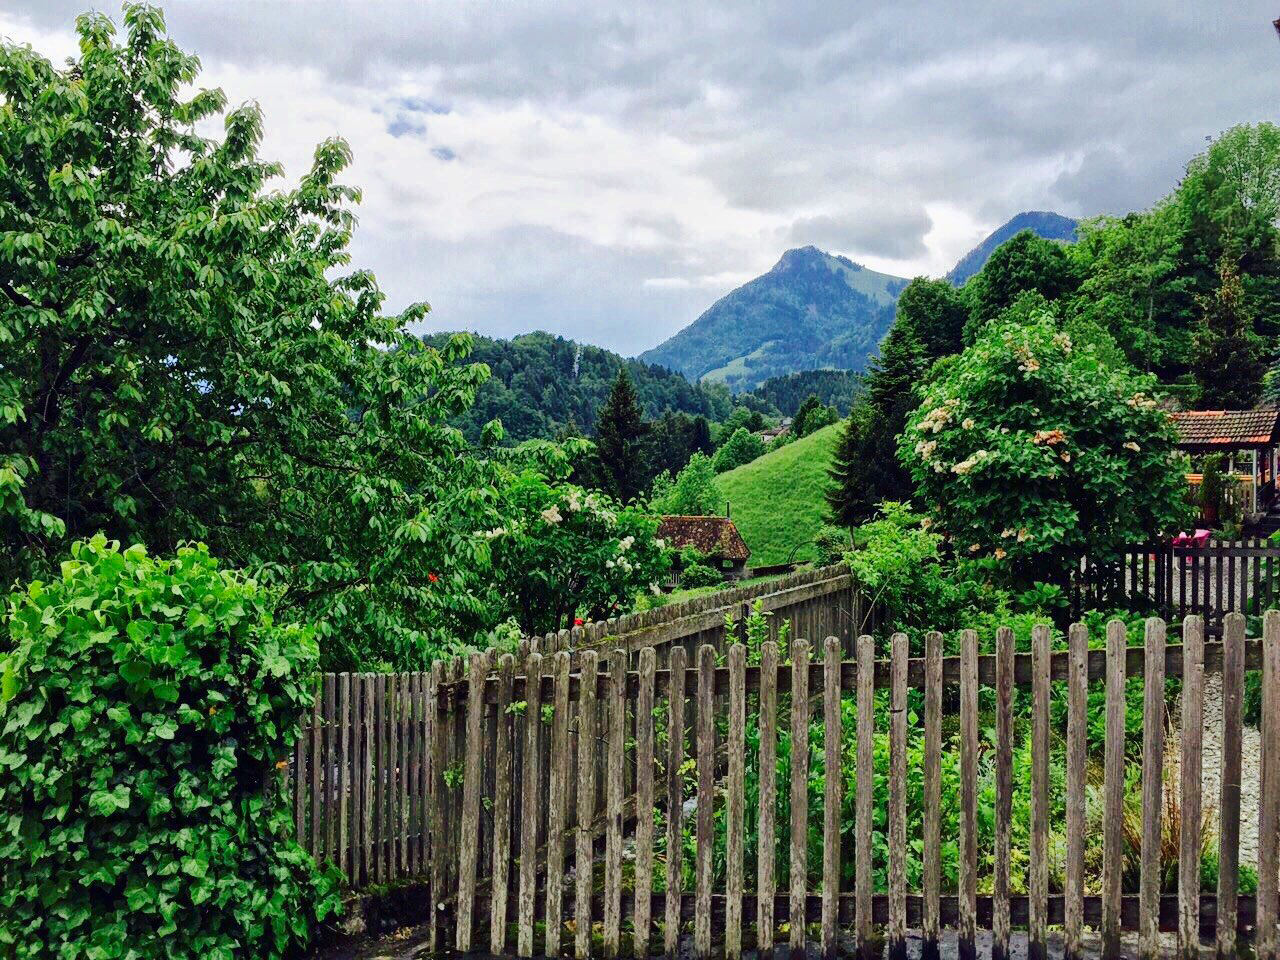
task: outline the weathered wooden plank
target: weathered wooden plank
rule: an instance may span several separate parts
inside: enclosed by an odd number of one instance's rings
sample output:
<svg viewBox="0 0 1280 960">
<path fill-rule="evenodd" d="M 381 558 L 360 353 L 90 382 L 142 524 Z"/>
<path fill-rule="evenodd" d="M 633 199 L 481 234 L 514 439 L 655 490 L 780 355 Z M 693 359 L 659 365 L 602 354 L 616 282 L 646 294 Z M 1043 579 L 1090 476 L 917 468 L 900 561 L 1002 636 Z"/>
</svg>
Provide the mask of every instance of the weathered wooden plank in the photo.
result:
<svg viewBox="0 0 1280 960">
<path fill-rule="evenodd" d="M 778 647 L 774 640 L 764 642 L 761 653 L 759 696 L 759 794 L 757 888 L 760 906 L 757 916 L 757 941 L 760 954 L 765 957 L 772 957 L 774 937 L 774 922 L 773 901 L 775 886 L 777 727 L 777 677 Z"/>
<path fill-rule="evenodd" d="M 644 648 L 639 655 L 639 672 L 640 682 L 636 705 L 636 766 L 635 889 L 637 894 L 633 920 L 633 954 L 637 960 L 648 957 L 651 932 L 651 900 L 646 894 L 653 889 L 654 775 L 655 747 L 654 721 L 656 654 L 652 648 Z M 568 687 L 567 659 L 566 653 L 565 696 L 567 710 Z M 548 945 L 547 955 L 555 955 L 555 951 Z"/>
<path fill-rule="evenodd" d="M 808 689 L 810 646 L 808 639 L 798 638 L 792 643 L 792 703 L 791 724 L 792 742 L 790 776 L 791 786 L 790 902 L 788 919 L 790 930 L 790 943 L 793 953 L 804 949 L 806 932 L 805 911 L 807 889 L 808 789 L 809 758 L 808 729 L 810 706 Z"/>
<path fill-rule="evenodd" d="M 324 826 L 323 817 L 322 773 L 324 765 L 323 740 L 324 723 L 323 710 L 323 690 L 321 684 L 317 684 L 311 717 L 310 770 L 310 794 L 311 802 L 310 837 L 310 849 L 313 857 L 319 860 L 323 857 Z"/>
<path fill-rule="evenodd" d="M 374 674 L 373 679 L 374 709 L 373 744 L 372 839 L 371 876 L 379 883 L 386 881 L 385 841 L 389 832 L 386 814 L 387 781 L 386 774 L 387 766 L 386 731 L 388 724 L 386 709 L 386 674 Z"/>
<path fill-rule="evenodd" d="M 480 742 L 484 703 L 482 697 L 474 696 L 468 699 L 466 722 L 467 749 L 464 763 L 462 808 L 459 853 L 459 881 L 457 897 L 456 948 L 459 952 L 469 952 L 472 948 L 472 936 L 478 851 L 477 847 L 480 819 L 480 790 L 483 753 Z M 477 690 L 484 684 L 487 673 L 487 665 L 482 655 L 477 653 L 470 658 L 469 676 L 472 690 Z"/>
<path fill-rule="evenodd" d="M 1084 859 L 1087 738 L 1088 635 L 1083 623 L 1071 624 L 1068 636 L 1069 650 L 1067 752 L 1065 777 L 1066 797 L 1066 838 L 1067 848 L 1064 891 L 1064 960 L 1079 960 L 1081 955 L 1084 883 Z"/>
<path fill-rule="evenodd" d="M 582 959 L 590 955 L 593 848 L 590 826 L 595 812 L 595 764 L 597 725 L 596 677 L 598 670 L 598 659 L 595 650 L 586 650 L 581 652 L 580 669 L 582 691 L 579 703 L 577 817 L 575 861 L 575 955 Z"/>
<path fill-rule="evenodd" d="M 1277 956 L 1277 899 L 1280 822 L 1280 611 L 1268 610 L 1264 616 L 1263 627 L 1261 748 L 1259 794 L 1257 928 L 1255 947 L 1257 960 L 1274 960 Z"/>
<path fill-rule="evenodd" d="M 609 721 L 606 766 L 606 826 L 603 946 L 606 958 L 618 957 L 620 949 L 622 870 L 622 821 L 625 796 L 624 764 L 626 744 L 626 675 L 627 659 L 625 651 L 616 650 L 611 661 L 611 685 L 608 703 Z"/>
<path fill-rule="evenodd" d="M 906 960 L 906 772 L 907 768 L 906 675 L 909 651 L 907 634 L 899 632 L 894 634 L 891 641 L 892 674 L 890 688 L 890 771 L 888 816 L 889 838 L 889 922 L 886 930 L 889 960 Z M 833 752 L 829 746 L 829 755 L 834 752 L 838 769 L 838 746 Z M 833 832 L 838 846 L 838 822 Z M 838 703 L 838 685 L 835 694 Z"/>
<path fill-rule="evenodd" d="M 401 812 L 400 808 L 401 764 L 399 733 L 400 726 L 399 717 L 402 674 L 394 673 L 386 677 L 387 689 L 385 733 L 387 751 L 385 757 L 387 786 L 387 816 L 385 834 L 387 878 L 394 881 L 399 875 L 399 857 L 401 835 L 400 828 Z"/>
<path fill-rule="evenodd" d="M 1227 615 L 1224 623 L 1222 679 L 1222 730 L 1220 764 L 1219 825 L 1219 871 L 1217 889 L 1216 945 L 1218 959 L 1227 960 L 1236 956 L 1237 940 L 1239 853 L 1242 760 L 1242 721 L 1245 619 L 1242 613 Z M 1259 566 L 1255 558 L 1254 571 L 1256 577 Z"/>
<path fill-rule="evenodd" d="M 682 890 L 682 860 L 684 781 L 683 775 L 685 726 L 685 686 L 687 654 L 683 647 L 673 647 L 670 653 L 669 662 L 671 680 L 668 691 L 667 826 L 666 850 L 667 854 L 665 883 L 669 896 L 666 903 L 664 919 L 664 953 L 673 958 L 677 952 L 680 927 L 680 913 L 679 896 Z"/>
<path fill-rule="evenodd" d="M 337 675 L 326 672 L 324 679 L 325 764 L 324 769 L 324 817 L 325 831 L 324 852 L 327 859 L 341 869 L 341 860 L 337 852 L 338 786 L 337 782 L 338 754 Z"/>
<path fill-rule="evenodd" d="M 526 697 L 524 713 L 524 767 L 522 773 L 520 856 L 518 898 L 517 955 L 521 957 L 533 956 L 535 923 L 538 835 L 538 759 L 540 754 L 541 714 L 541 684 L 531 684 L 526 687 Z M 532 651 L 524 663 L 525 675 L 530 678 L 541 676 L 541 655 Z"/>
<path fill-rule="evenodd" d="M 363 767 L 361 781 L 361 874 L 365 881 L 373 881 L 372 855 L 373 851 L 373 791 L 375 772 L 375 742 L 376 738 L 375 717 L 375 675 L 367 673 L 361 675 L 362 697 L 362 709 L 361 752 Z"/>
<path fill-rule="evenodd" d="M 871 837 L 874 831 L 873 808 L 874 749 L 874 639 L 865 633 L 857 638 L 857 652 L 855 810 L 855 888 L 856 898 L 855 933 L 858 955 L 865 960 L 871 960 L 879 954 L 872 941 L 872 874 Z"/>
<path fill-rule="evenodd" d="M 924 720 L 925 726 L 924 811 L 939 811 L 941 800 L 941 725 L 942 703 L 942 635 L 932 630 L 925 637 L 925 696 Z M 940 816 L 925 814 L 923 826 L 923 861 L 922 960 L 937 960 L 939 953 L 941 860 L 940 837 Z"/>
<path fill-rule="evenodd" d="M 339 678 L 339 697 L 338 710 L 341 758 L 338 776 L 338 847 L 337 854 L 339 867 L 351 887 L 357 883 L 351 855 L 352 849 L 349 833 L 350 828 L 351 796 L 355 782 L 354 777 L 352 697 L 352 675 L 344 671 Z"/>
<path fill-rule="evenodd" d="M 295 742 L 294 759 L 294 789 L 295 839 L 302 848 L 307 848 L 307 804 L 308 796 L 307 785 L 309 781 L 307 774 L 307 749 L 310 739 L 308 723 L 304 720 L 300 724 Z"/>
<path fill-rule="evenodd" d="M 974 630 L 964 630 L 961 637 L 960 718 L 961 740 L 961 808 L 959 874 L 960 913 L 958 935 L 960 960 L 976 960 L 977 807 L 976 798 L 978 736 L 977 728 L 978 712 L 977 637 Z"/>
<path fill-rule="evenodd" d="M 445 949 L 448 939 L 443 913 L 448 893 L 446 887 L 447 861 L 444 813 L 445 801 L 448 727 L 443 712 L 445 695 L 442 688 L 446 665 L 442 660 L 432 664 L 428 693 L 428 710 L 431 763 L 428 804 L 430 836 L 431 878 L 429 887 L 430 905 L 429 948 L 433 951 Z M 378 739 L 375 731 L 374 742 Z"/>
<path fill-rule="evenodd" d="M 562 907 L 565 849 L 567 782 L 570 768 L 569 741 L 569 687 L 570 655 L 563 650 L 555 654 L 553 670 L 555 681 L 552 709 L 552 720 L 548 809 L 548 834 L 545 894 L 546 898 L 545 956 L 559 955 L 563 925 Z"/>
<path fill-rule="evenodd" d="M 715 757 L 715 711 L 714 678 L 716 651 L 711 645 L 706 644 L 699 648 L 698 661 L 696 770 L 697 780 L 695 879 L 697 906 L 695 917 L 694 949 L 697 957 L 706 958 L 711 955 L 711 904 L 714 837 Z"/>
<path fill-rule="evenodd" d="M 1122 875 L 1124 854 L 1123 841 L 1124 748 L 1125 728 L 1125 663 L 1126 631 L 1124 623 L 1113 619 L 1107 626 L 1107 658 L 1105 716 L 1104 801 L 1103 831 L 1104 835 L 1102 953 L 1106 960 L 1120 957 Z"/>
<path fill-rule="evenodd" d="M 742 925 L 744 834 L 745 772 L 745 734 L 746 704 L 745 681 L 746 647 L 735 643 L 727 652 L 730 675 L 729 709 L 726 747 L 728 763 L 726 791 L 726 902 L 724 936 L 726 960 L 738 960 L 742 951 Z"/>
<path fill-rule="evenodd" d="M 1159 902 L 1161 879 L 1161 837 L 1163 800 L 1164 726 L 1164 679 L 1165 627 L 1164 622 L 1152 617 L 1146 622 L 1145 635 L 1143 770 L 1142 777 L 1142 827 L 1140 857 L 1140 889 L 1139 954 L 1142 960 L 1153 960 L 1160 955 Z"/>
<path fill-rule="evenodd" d="M 1028 928 L 1028 960 L 1044 960 L 1047 956 L 1048 849 L 1049 773 L 1050 627 L 1041 624 L 1034 627 L 1032 633 L 1033 680 L 1032 731 L 1032 767 L 1031 830 L 1029 858 L 1030 887 L 1030 912 Z"/>
<path fill-rule="evenodd" d="M 1199 956 L 1199 909 L 1202 809 L 1203 663 L 1204 617 L 1188 617 L 1183 626 L 1183 684 L 1181 710 L 1180 805 L 1181 816 L 1179 862 L 1179 950 L 1185 960 L 1193 960 Z"/>
<path fill-rule="evenodd" d="M 506 922 L 510 883 L 512 794 L 513 780 L 512 755 L 512 719 L 510 711 L 516 659 L 510 654 L 505 654 L 499 659 L 494 760 L 493 850 L 491 870 L 490 952 L 496 956 L 506 953 Z"/>
<path fill-rule="evenodd" d="M 1010 883 L 1012 797 L 1012 715 L 1011 711 L 1015 646 L 1013 631 L 1008 628 L 999 628 L 996 637 L 996 792 L 994 868 L 993 875 L 992 960 L 1009 960 L 1011 922 L 1009 905 Z M 938 808 L 926 806 L 926 811 Z"/>
<path fill-rule="evenodd" d="M 411 673 L 400 674 L 396 717 L 400 742 L 398 760 L 399 794 L 398 800 L 399 806 L 398 829 L 399 857 L 398 862 L 400 873 L 406 876 L 408 868 L 408 853 L 410 845 L 410 800 L 412 792 L 410 779 L 411 685 Z M 477 743 L 481 733 L 477 730 L 476 739 Z M 483 692 L 483 680 L 478 690 Z M 476 699 L 483 699 L 481 694 Z"/>
</svg>

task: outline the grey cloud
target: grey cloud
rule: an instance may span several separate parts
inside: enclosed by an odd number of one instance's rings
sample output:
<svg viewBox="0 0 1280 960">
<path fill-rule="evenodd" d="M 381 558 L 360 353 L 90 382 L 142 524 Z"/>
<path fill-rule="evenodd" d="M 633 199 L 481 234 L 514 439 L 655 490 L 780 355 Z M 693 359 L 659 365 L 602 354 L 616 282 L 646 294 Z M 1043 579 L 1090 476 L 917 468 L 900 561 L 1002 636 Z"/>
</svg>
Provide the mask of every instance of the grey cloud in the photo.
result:
<svg viewBox="0 0 1280 960">
<path fill-rule="evenodd" d="M 1270 1 L 1170 5 L 1166 0 L 1093 0 L 1071 4 L 880 2 L 848 4 L 803 0 L 624 3 L 572 0 L 514 5 L 497 0 L 250 2 L 172 0 L 166 13 L 177 42 L 212 62 L 307 66 L 334 84 L 383 91 L 403 80 L 422 82 L 423 95 L 389 104 L 385 119 L 400 134 L 420 134 L 435 114 L 476 105 L 574 111 L 627 131 L 637 138 L 674 137 L 690 148 L 692 169 L 711 183 L 728 208 L 775 217 L 778 245 L 812 241 L 848 254 L 910 259 L 921 254 L 927 203 L 946 203 L 991 226 L 1022 209 L 1057 209 L 1077 217 L 1146 207 L 1174 187 L 1183 166 L 1210 135 L 1239 122 L 1273 119 L 1280 61 Z M 396 301 L 435 297 L 440 313 L 497 333 L 548 325 L 593 334 L 606 345 L 641 349 L 697 315 L 718 290 L 644 287 L 644 278 L 694 276 L 743 269 L 731 242 L 697 250 L 685 211 L 663 208 L 641 226 L 658 248 L 600 247 L 530 228 L 459 243 L 396 233 L 364 218 L 356 242 Z M 0 6 L 43 28 L 67 28 L 86 0 L 0 0 Z M 583 190 L 606 194 L 620 186 L 605 169 L 583 180 Z"/>
<path fill-rule="evenodd" d="M 790 242 L 795 245 L 812 244 L 831 252 L 859 251 L 892 259 L 907 259 L 925 254 L 924 237 L 933 223 L 923 209 L 886 207 L 862 211 L 802 218 L 792 224 L 789 234 Z"/>
</svg>

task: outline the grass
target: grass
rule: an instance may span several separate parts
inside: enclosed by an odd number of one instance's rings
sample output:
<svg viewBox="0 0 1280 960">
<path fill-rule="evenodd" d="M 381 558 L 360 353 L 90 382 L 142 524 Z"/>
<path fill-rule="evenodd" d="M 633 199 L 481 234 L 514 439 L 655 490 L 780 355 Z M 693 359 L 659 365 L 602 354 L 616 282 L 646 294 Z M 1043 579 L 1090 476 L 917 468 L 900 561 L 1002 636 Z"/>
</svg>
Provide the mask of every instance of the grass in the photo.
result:
<svg viewBox="0 0 1280 960">
<path fill-rule="evenodd" d="M 817 531 L 828 517 L 824 494 L 830 482 L 827 475 L 841 424 L 834 424 L 717 477 L 722 497 L 730 502 L 731 516 L 751 551 L 750 566 L 760 566 L 814 559 L 812 543 Z"/>
</svg>

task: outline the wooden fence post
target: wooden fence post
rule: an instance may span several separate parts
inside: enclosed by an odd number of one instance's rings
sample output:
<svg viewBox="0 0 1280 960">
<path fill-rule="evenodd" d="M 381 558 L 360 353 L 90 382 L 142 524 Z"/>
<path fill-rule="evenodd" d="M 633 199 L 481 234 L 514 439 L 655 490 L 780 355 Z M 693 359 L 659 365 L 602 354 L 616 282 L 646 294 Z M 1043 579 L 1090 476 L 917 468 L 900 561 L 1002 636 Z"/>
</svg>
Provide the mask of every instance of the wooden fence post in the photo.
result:
<svg viewBox="0 0 1280 960">
<path fill-rule="evenodd" d="M 894 633 L 891 642 L 890 726 L 890 770 L 888 820 L 889 848 L 889 901 L 888 950 L 889 960 L 906 960 L 906 845 L 907 699 L 906 690 L 909 648 L 906 633 Z M 838 846 L 838 825 L 834 839 Z"/>
<path fill-rule="evenodd" d="M 1104 805 L 1104 857 L 1102 891 L 1102 956 L 1107 960 L 1120 957 L 1122 924 L 1121 913 L 1121 877 L 1123 866 L 1123 797 L 1124 785 L 1126 629 L 1123 622 L 1113 619 L 1107 627 L 1106 666 Z"/>
<path fill-rule="evenodd" d="M 791 767 L 791 851 L 789 920 L 790 930 L 790 943 L 793 954 L 804 949 L 806 932 L 808 793 L 809 756 L 808 743 L 809 702 L 808 675 L 810 645 L 808 640 L 798 637 L 792 644 L 793 658 L 791 676 L 792 698 L 791 730 L 792 734 Z"/>
<path fill-rule="evenodd" d="M 726 877 L 725 952 L 727 960 L 739 960 L 742 948 L 745 758 L 745 718 L 746 702 L 745 681 L 746 647 L 736 643 L 728 651 L 729 687 L 729 710 L 727 736 L 728 774 L 726 797 Z"/>
<path fill-rule="evenodd" d="M 995 841 L 993 872 L 992 960 L 1009 960 L 1011 922 L 1009 901 L 1010 881 L 1012 796 L 1012 725 L 1011 702 L 1014 677 L 1015 648 L 1013 631 L 1006 627 L 998 630 L 996 636 L 996 700 L 997 714 Z"/>
<path fill-rule="evenodd" d="M 1196 960 L 1199 955 L 1200 868 L 1202 813 L 1203 661 L 1205 620 L 1200 615 L 1185 619 L 1183 630 L 1183 681 L 1182 696 L 1180 832 L 1179 879 L 1179 948 L 1184 960 Z"/>
<path fill-rule="evenodd" d="M 976 960 L 976 913 L 977 817 L 976 794 L 978 734 L 977 730 L 978 692 L 977 636 L 974 630 L 964 630 L 961 639 L 961 680 L 960 684 L 961 734 L 961 805 L 959 883 L 959 955 L 962 960 Z"/>
<path fill-rule="evenodd" d="M 685 700 L 687 653 L 682 645 L 671 648 L 669 662 L 668 711 L 667 822 L 666 899 L 664 921 L 664 952 L 669 957 L 676 957 L 678 946 L 681 913 L 682 871 L 684 773 Z"/>
<path fill-rule="evenodd" d="M 716 652 L 714 646 L 704 645 L 699 649 L 697 701 L 697 747 L 696 754 L 697 788 L 695 867 L 696 900 L 695 919 L 695 954 L 704 960 L 711 955 L 711 898 L 714 834 L 715 758 L 715 700 L 714 691 Z"/>
<path fill-rule="evenodd" d="M 873 918 L 871 836 L 873 831 L 874 725 L 874 639 L 864 633 L 858 637 L 856 681 L 856 713 L 855 850 L 855 932 L 858 955 L 863 960 L 873 960 L 877 955 L 871 941 Z"/>
<path fill-rule="evenodd" d="M 771 957 L 773 952 L 776 837 L 775 826 L 777 781 L 777 681 L 778 647 L 772 639 L 764 643 L 761 653 L 759 697 L 759 768 L 760 772 L 757 883 L 757 939 L 761 956 Z"/>
<path fill-rule="evenodd" d="M 1151 617 L 1146 624 L 1144 670 L 1144 727 L 1143 750 L 1139 941 L 1139 955 L 1142 960 L 1154 960 L 1160 955 L 1159 911 L 1161 876 L 1161 825 L 1163 806 L 1162 790 L 1164 753 L 1165 627 L 1163 621 Z"/>
<path fill-rule="evenodd" d="M 941 722 L 943 666 L 942 661 L 942 635 L 932 630 L 925 636 L 925 665 L 924 720 L 925 728 L 924 805 L 926 810 L 940 810 L 941 760 Z M 922 960 L 938 960 L 939 953 L 940 903 L 940 817 L 925 816 L 923 830 L 923 871 Z"/>
<path fill-rule="evenodd" d="M 1237 942 L 1239 855 L 1242 751 L 1242 708 L 1243 696 L 1245 619 L 1242 613 L 1227 615 L 1224 622 L 1222 676 L 1222 732 L 1220 761 L 1219 834 L 1219 870 L 1217 890 L 1216 944 L 1218 960 L 1229 960 L 1236 955 Z"/>
</svg>

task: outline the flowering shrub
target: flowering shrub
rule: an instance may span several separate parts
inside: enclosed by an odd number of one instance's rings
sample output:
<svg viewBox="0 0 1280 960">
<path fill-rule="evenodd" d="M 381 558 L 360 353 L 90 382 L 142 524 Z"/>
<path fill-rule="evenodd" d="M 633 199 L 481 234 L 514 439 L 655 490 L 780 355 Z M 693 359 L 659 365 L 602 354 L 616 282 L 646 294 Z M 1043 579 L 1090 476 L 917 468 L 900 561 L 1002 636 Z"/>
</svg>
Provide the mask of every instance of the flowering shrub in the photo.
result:
<svg viewBox="0 0 1280 960">
<path fill-rule="evenodd" d="M 336 887 L 295 842 L 279 771 L 310 701 L 317 651 L 311 629 L 273 623 L 274 598 L 251 580 L 220 568 L 203 547 L 180 549 L 173 559 L 151 558 L 140 545 L 123 551 L 100 536 L 75 546 L 57 581 L 32 584 L 9 598 L 8 635 L 0 661 L 0 888 L 0 955 L 26 957 L 282 957 L 308 941 L 312 925 L 337 909 Z"/>
<path fill-rule="evenodd" d="M 1037 312 L 1026 324 L 993 322 L 966 352 L 941 365 L 899 440 L 899 456 L 914 480 L 920 505 L 926 506 L 961 556 L 991 556 L 1005 561 L 1015 583 L 1061 582 L 1081 555 L 1106 559 L 1124 545 L 1148 539 L 1187 522 L 1182 460 L 1176 453 L 1173 423 L 1153 398 L 1154 380 L 1102 359 L 1110 353 L 1091 343 L 1074 344 L 1046 312 Z"/>
<path fill-rule="evenodd" d="M 489 534 L 496 589 L 526 634 L 542 634 L 568 627 L 579 619 L 605 619 L 629 608 L 637 591 L 655 590 L 670 564 L 669 552 L 657 537 L 658 518 L 637 506 L 623 506 L 603 493 L 588 491 L 541 471 L 525 470 L 515 474 L 502 493 L 508 520 Z"/>
</svg>

